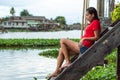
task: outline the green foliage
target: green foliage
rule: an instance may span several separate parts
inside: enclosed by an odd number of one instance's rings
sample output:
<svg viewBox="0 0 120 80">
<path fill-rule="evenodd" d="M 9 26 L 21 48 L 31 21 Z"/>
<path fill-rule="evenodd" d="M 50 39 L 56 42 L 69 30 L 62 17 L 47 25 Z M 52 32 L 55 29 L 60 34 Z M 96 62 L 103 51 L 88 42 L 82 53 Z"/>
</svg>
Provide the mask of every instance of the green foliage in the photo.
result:
<svg viewBox="0 0 120 80">
<path fill-rule="evenodd" d="M 82 80 L 116 80 L 116 68 L 115 64 L 111 64 L 107 65 L 107 67 L 99 66 L 98 66 L 94 68 L 94 69 L 89 72 L 88 73 L 88 74 L 84 76 Z"/>
<path fill-rule="evenodd" d="M 105 58 L 108 60 L 108 65 L 107 63 L 106 67 L 100 66 L 95 67 L 84 76 L 82 80 L 116 80 L 116 53 L 117 53 L 116 49 L 114 50 L 113 51 L 113 52 Z"/>
<path fill-rule="evenodd" d="M 39 47 L 43 46 L 41 47 L 48 46 L 59 46 L 59 39 L 0 39 L 0 47 L 12 47 L 12 46 L 16 47 L 14 46 L 19 47 Z"/>
<path fill-rule="evenodd" d="M 4 21 L 6 21 L 10 19 L 10 18 L 11 17 L 8 16 L 0 18 L 0 24 Z"/>
<path fill-rule="evenodd" d="M 53 58 L 57 58 L 58 54 L 58 49 L 54 49 L 50 50 L 44 51 L 38 54 L 41 56 L 44 56 Z"/>
<path fill-rule="evenodd" d="M 36 79 L 38 78 L 34 77 L 33 76 L 34 80 L 38 80 Z"/>
<path fill-rule="evenodd" d="M 20 12 L 20 16 L 31 16 L 33 15 L 29 14 L 28 10 L 24 9 L 24 10 Z"/>
<path fill-rule="evenodd" d="M 15 14 L 15 10 L 13 6 L 10 11 L 10 14 L 13 16 Z"/>
<path fill-rule="evenodd" d="M 5 16 L 7 17 L 3 17 L 1 20 L 1 22 L 11 19 L 10 18 L 9 16 Z"/>
<path fill-rule="evenodd" d="M 115 49 L 111 52 L 113 53 L 109 55 L 104 59 L 108 60 L 108 64 L 111 63 L 115 63 L 116 61 L 117 55 L 116 57 L 117 53 L 117 49 Z"/>
<path fill-rule="evenodd" d="M 57 16 L 55 19 L 55 21 L 59 23 L 61 25 L 66 25 L 66 22 L 65 17 L 61 16 Z"/>
<path fill-rule="evenodd" d="M 120 19 L 120 2 L 119 5 L 116 7 L 114 9 L 111 13 L 112 20 L 113 22 L 118 19 Z"/>
<path fill-rule="evenodd" d="M 60 39 L 0 39 L 0 47 L 13 47 L 11 46 L 18 47 L 38 47 L 51 46 L 59 46 L 60 42 Z M 71 40 L 78 41 L 79 41 L 79 39 L 73 39 Z"/>
</svg>

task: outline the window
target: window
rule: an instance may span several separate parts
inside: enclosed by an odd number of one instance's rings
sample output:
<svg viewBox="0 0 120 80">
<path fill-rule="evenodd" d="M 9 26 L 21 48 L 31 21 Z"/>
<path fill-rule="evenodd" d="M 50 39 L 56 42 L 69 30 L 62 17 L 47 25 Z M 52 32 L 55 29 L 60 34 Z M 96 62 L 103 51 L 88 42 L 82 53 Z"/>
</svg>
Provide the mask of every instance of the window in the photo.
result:
<svg viewBox="0 0 120 80">
<path fill-rule="evenodd" d="M 18 22 L 16 22 L 17 27 L 18 26 Z"/>
<path fill-rule="evenodd" d="M 6 25 L 6 22 L 4 22 L 4 25 Z"/>
<path fill-rule="evenodd" d="M 22 26 L 24 26 L 24 22 L 23 21 Z"/>
<path fill-rule="evenodd" d="M 11 22 L 8 22 L 9 27 L 11 24 Z"/>
</svg>

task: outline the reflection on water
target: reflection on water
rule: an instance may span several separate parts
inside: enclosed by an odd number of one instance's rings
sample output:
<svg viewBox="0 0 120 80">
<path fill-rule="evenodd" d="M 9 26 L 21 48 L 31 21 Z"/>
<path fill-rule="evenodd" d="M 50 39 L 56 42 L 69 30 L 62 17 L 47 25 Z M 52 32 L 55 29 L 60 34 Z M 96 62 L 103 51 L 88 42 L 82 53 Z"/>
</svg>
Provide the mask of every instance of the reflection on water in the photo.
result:
<svg viewBox="0 0 120 80">
<path fill-rule="evenodd" d="M 33 49 L 30 49 L 26 50 L 0 50 L 0 80 L 34 80 L 33 77 L 37 77 L 38 79 L 39 80 L 46 80 L 45 78 L 47 74 L 48 74 L 54 70 L 52 69 L 55 69 L 56 60 L 54 59 L 52 59 L 44 57 L 38 55 L 38 53 L 39 53 L 43 50 Z"/>
</svg>

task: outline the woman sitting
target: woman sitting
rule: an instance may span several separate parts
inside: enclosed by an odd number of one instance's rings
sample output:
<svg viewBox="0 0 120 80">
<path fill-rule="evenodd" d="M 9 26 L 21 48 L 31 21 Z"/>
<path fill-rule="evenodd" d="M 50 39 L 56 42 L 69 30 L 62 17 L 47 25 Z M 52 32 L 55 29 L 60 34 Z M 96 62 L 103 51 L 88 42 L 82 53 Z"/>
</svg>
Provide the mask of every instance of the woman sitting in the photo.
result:
<svg viewBox="0 0 120 80">
<path fill-rule="evenodd" d="M 59 54 L 57 60 L 57 64 L 56 68 L 54 72 L 47 77 L 49 78 L 54 77 L 58 75 L 60 72 L 62 68 L 67 67 L 71 64 L 70 59 L 70 55 L 83 54 L 87 49 L 93 45 L 95 41 L 99 39 L 100 35 L 101 27 L 100 28 L 100 23 L 96 9 L 93 7 L 89 7 L 86 11 L 86 18 L 88 22 L 89 20 L 89 24 L 86 28 L 84 34 L 80 40 L 79 42 L 75 42 L 68 39 L 62 39 L 60 40 L 60 44 L 61 48 L 59 50 Z M 65 60 L 66 61 L 64 65 L 63 64 L 64 58 Z"/>
</svg>

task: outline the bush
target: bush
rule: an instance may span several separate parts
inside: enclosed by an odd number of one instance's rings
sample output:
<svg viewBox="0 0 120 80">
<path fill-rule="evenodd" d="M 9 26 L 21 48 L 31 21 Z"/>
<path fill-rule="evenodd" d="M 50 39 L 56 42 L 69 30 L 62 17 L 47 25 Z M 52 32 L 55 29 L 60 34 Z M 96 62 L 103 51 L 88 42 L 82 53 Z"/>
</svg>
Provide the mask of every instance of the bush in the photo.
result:
<svg viewBox="0 0 120 80">
<path fill-rule="evenodd" d="M 111 17 L 113 22 L 117 20 L 118 19 L 120 19 L 120 4 L 119 2 L 118 7 L 117 5 L 111 13 Z"/>
<path fill-rule="evenodd" d="M 95 67 L 84 76 L 82 80 L 116 80 L 116 59 L 117 49 L 114 49 L 111 54 L 106 57 L 106 60 L 108 60 L 108 65 L 107 63 L 106 67 L 102 66 L 99 66 Z"/>
</svg>

